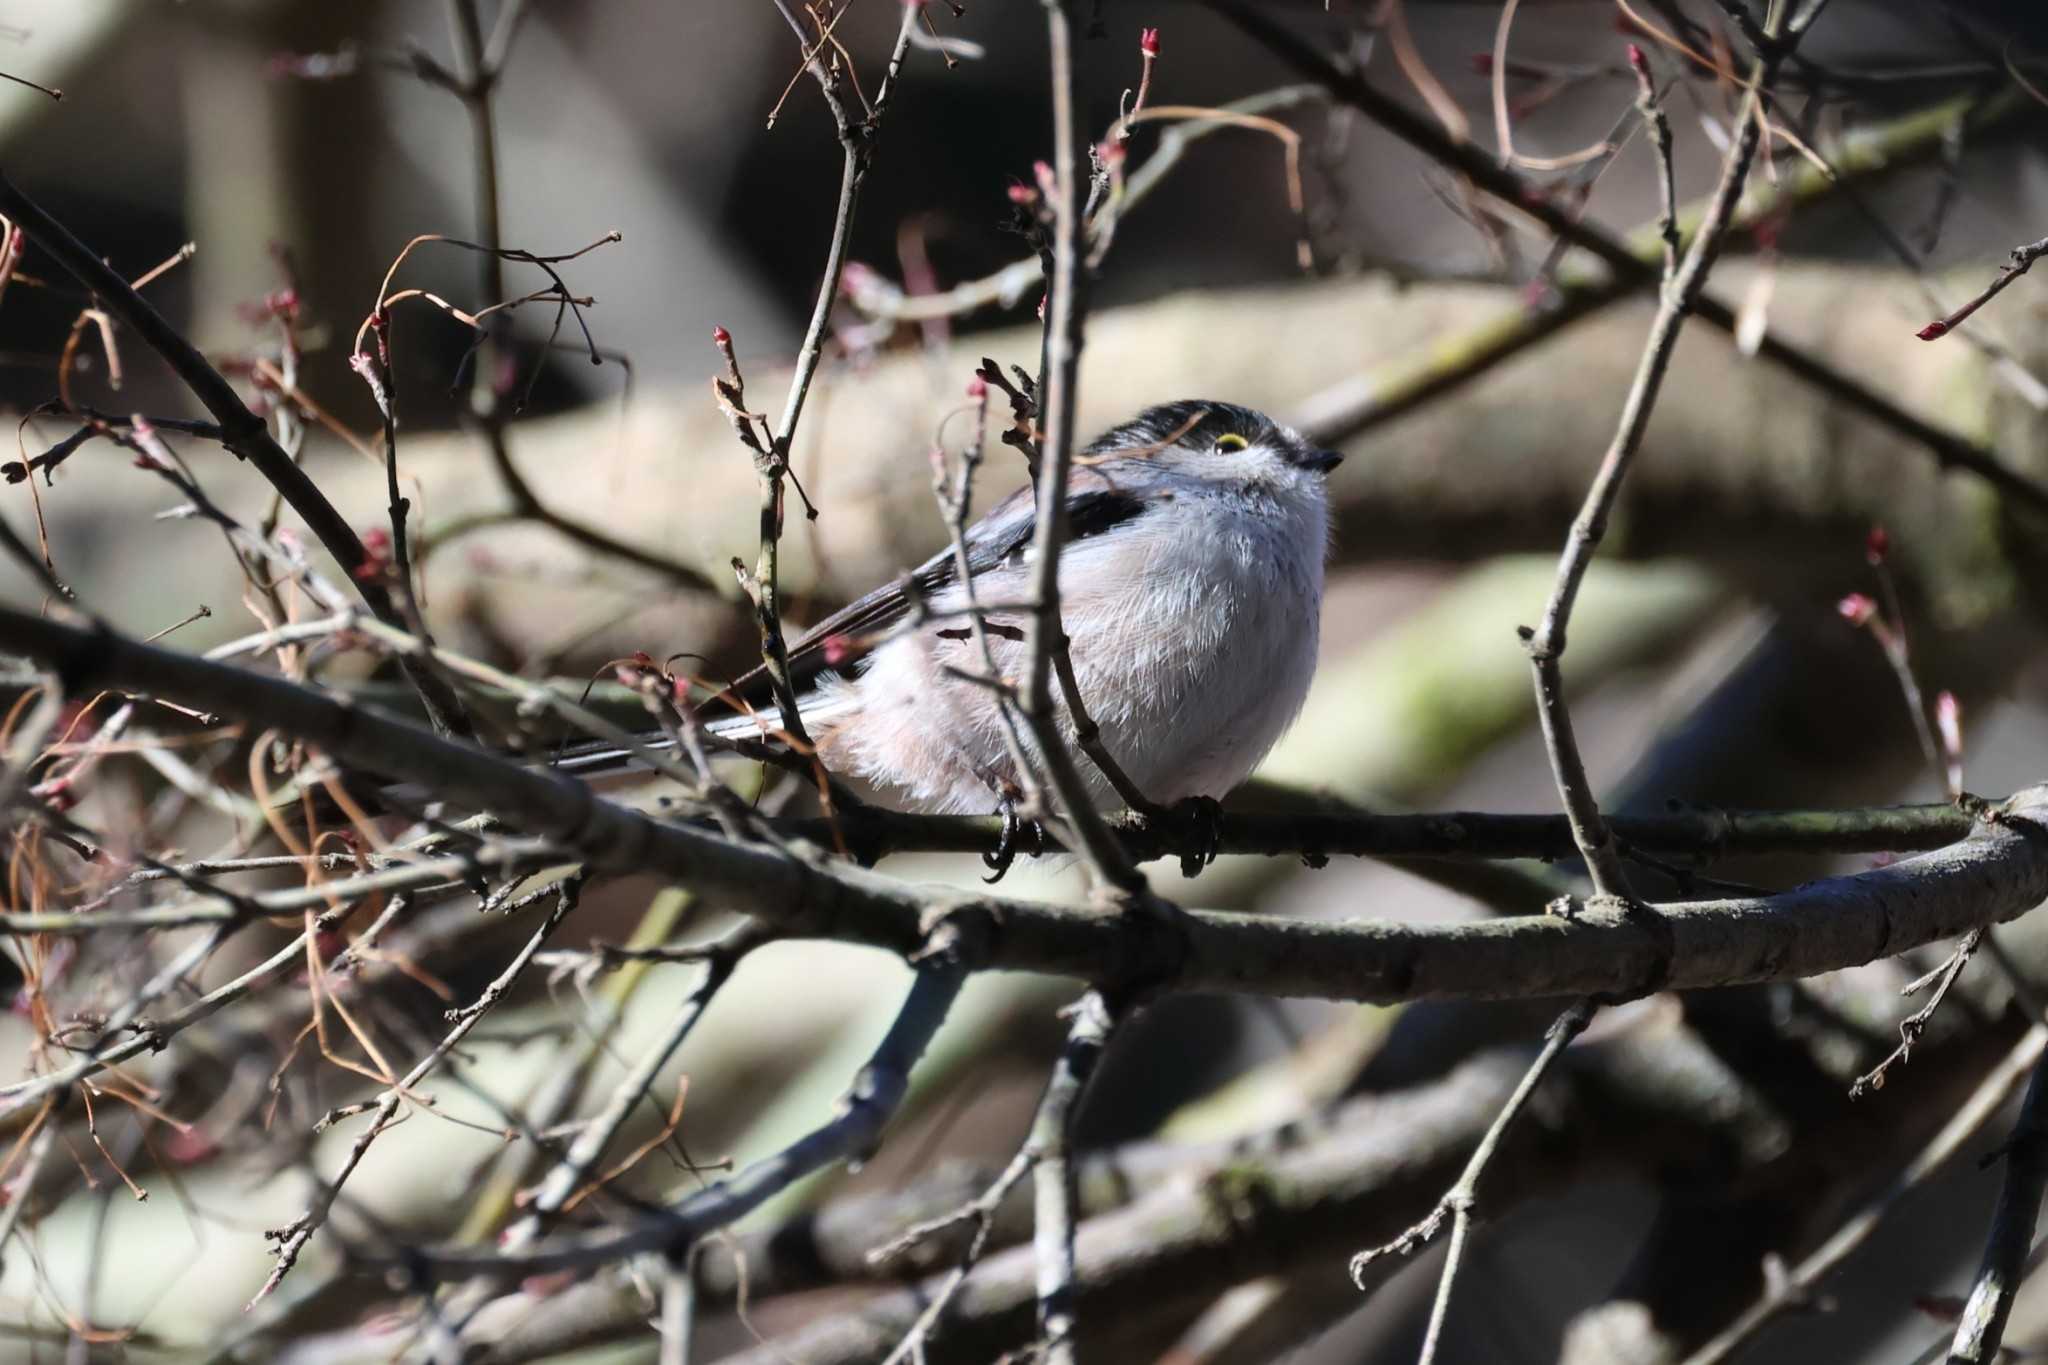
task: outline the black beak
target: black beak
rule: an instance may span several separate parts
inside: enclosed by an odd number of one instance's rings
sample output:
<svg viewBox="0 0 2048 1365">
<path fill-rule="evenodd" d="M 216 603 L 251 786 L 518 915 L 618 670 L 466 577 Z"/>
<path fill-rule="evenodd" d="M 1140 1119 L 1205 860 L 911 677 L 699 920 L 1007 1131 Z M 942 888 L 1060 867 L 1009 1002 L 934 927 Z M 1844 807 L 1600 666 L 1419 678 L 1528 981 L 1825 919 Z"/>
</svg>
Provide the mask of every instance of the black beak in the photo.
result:
<svg viewBox="0 0 2048 1365">
<path fill-rule="evenodd" d="M 1343 461 L 1344 456 L 1339 452 L 1331 450 L 1318 450 L 1309 452 L 1298 461 L 1301 466 L 1318 473 L 1327 474 Z"/>
</svg>

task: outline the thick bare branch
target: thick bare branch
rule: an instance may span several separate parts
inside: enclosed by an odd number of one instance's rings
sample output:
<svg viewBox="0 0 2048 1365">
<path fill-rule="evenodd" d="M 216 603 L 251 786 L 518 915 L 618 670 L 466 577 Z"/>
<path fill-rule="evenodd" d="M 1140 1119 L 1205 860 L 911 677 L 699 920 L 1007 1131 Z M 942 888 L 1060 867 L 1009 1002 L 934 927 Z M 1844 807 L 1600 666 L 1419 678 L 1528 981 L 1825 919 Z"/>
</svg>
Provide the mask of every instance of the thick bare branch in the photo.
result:
<svg viewBox="0 0 2048 1365">
<path fill-rule="evenodd" d="M 1215 912 L 1130 916 L 909 886 L 811 853 L 732 842 L 706 829 L 667 823 L 598 797 L 581 783 L 442 738 L 417 725 L 342 703 L 307 688 L 13 610 L 0 610 L 0 647 L 52 664 L 72 687 L 119 686 L 268 726 L 311 743 L 336 760 L 396 780 L 420 783 L 455 805 L 490 811 L 515 828 L 572 849 L 596 870 L 656 872 L 690 885 L 795 935 L 843 938 L 916 955 L 942 928 L 969 968 L 1000 966 L 1171 989 L 1239 991 L 1361 1000 L 1635 995 L 1651 990 L 1799 977 L 1855 965 L 2016 917 L 2048 897 L 2048 788 L 2030 788 L 1984 813 L 1968 839 L 1870 872 L 1817 881 L 1777 895 L 1688 902 L 1637 915 L 1594 909 L 1572 918 L 1534 917 L 1452 926 L 1376 921 L 1316 922 Z"/>
</svg>

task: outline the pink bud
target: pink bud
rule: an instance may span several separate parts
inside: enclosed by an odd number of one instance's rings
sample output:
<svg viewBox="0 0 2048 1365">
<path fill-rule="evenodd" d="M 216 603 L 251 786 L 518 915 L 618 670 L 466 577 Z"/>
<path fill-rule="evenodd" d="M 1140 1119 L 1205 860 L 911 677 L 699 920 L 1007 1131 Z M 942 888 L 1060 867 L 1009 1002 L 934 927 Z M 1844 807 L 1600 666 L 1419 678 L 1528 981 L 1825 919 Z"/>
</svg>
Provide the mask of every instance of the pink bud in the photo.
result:
<svg viewBox="0 0 2048 1365">
<path fill-rule="evenodd" d="M 1941 320 L 1936 320 L 1926 325 L 1915 334 L 1922 341 L 1931 341 L 1946 335 L 1950 329 L 1947 323 Z"/>
<path fill-rule="evenodd" d="M 1872 526 L 1866 537 L 1866 558 L 1873 567 L 1879 566 L 1885 562 L 1889 548 L 1889 536 L 1885 527 L 1880 524 Z"/>
<path fill-rule="evenodd" d="M 1846 622 L 1854 626 L 1861 627 L 1867 625 L 1877 614 L 1877 603 L 1870 597 L 1861 593 L 1852 593 L 1841 599 L 1837 607 L 1838 612 Z"/>
<path fill-rule="evenodd" d="M 1159 30 L 1155 27 L 1148 27 L 1141 30 L 1140 46 L 1141 54 L 1146 57 L 1156 58 L 1160 52 Z"/>
<path fill-rule="evenodd" d="M 986 382 L 978 372 L 970 380 L 966 388 L 966 396 L 971 399 L 980 400 L 986 397 L 988 387 Z"/>
<path fill-rule="evenodd" d="M 840 282 L 840 292 L 848 296 L 853 296 L 872 286 L 876 273 L 872 267 L 858 261 L 849 260 L 843 264 Z"/>
<path fill-rule="evenodd" d="M 1037 191 L 1030 187 L 1019 183 L 1012 183 L 1007 190 L 1007 196 L 1012 203 L 1021 206 L 1027 206 L 1035 202 L 1038 197 Z"/>
<path fill-rule="evenodd" d="M 847 661 L 853 654 L 853 640 L 845 634 L 832 634 L 821 643 L 826 665 L 836 667 Z"/>
<path fill-rule="evenodd" d="M 731 335 L 726 327 L 720 325 L 714 327 L 713 334 L 714 343 L 721 348 L 729 347 L 731 343 Z"/>
<path fill-rule="evenodd" d="M 1959 795 L 1962 790 L 1962 737 L 1959 701 L 1951 691 L 1944 690 L 1937 694 L 1935 705 L 1935 719 L 1944 750 L 1946 779 L 1951 795 Z"/>
<path fill-rule="evenodd" d="M 1645 77 L 1649 76 L 1649 67 L 1645 53 L 1638 44 L 1631 42 L 1627 44 L 1627 56 L 1630 66 L 1637 74 Z"/>
</svg>

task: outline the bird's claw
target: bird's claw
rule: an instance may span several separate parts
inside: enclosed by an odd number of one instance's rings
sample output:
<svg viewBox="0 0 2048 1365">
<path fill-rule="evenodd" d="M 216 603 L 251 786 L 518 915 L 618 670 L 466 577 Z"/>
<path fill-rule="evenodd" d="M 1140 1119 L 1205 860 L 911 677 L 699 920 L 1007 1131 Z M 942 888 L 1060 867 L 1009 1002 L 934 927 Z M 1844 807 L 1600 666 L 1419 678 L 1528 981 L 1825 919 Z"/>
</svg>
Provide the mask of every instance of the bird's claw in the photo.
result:
<svg viewBox="0 0 2048 1365">
<path fill-rule="evenodd" d="M 1214 862 L 1219 851 L 1221 835 L 1221 807 L 1217 799 L 1206 796 L 1193 796 L 1176 803 L 1169 812 L 1178 826 L 1177 833 L 1182 841 L 1178 850 L 1182 876 L 1192 878 Z"/>
<path fill-rule="evenodd" d="M 1036 821 L 1022 821 L 1018 813 L 1018 799 L 1015 794 L 1005 793 L 999 797 L 998 809 L 1001 825 L 997 846 L 993 851 L 981 854 L 984 865 L 992 870 L 984 880 L 988 884 L 998 883 L 1007 874 L 1023 844 L 1023 834 L 1028 828 L 1030 839 L 1030 851 L 1035 855 L 1045 852 L 1044 828 Z"/>
</svg>

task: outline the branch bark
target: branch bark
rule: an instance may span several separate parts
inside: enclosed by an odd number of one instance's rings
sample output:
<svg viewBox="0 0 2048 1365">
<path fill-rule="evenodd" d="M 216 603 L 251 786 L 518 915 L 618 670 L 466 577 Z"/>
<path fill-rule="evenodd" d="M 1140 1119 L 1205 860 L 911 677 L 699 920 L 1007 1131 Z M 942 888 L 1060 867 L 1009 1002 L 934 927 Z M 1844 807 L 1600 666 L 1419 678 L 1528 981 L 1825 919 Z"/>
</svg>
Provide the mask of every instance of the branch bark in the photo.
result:
<svg viewBox="0 0 2048 1365">
<path fill-rule="evenodd" d="M 2048 787 L 2029 788 L 1987 812 L 1963 842 L 1868 872 L 1818 881 L 1776 895 L 1670 904 L 1643 916 L 1596 909 L 1573 918 L 1531 917 L 1452 926 L 1361 920 L 1327 923 L 1214 912 L 1125 916 L 913 886 L 831 861 L 813 850 L 735 843 L 702 828 L 666 823 L 599 797 L 582 784 L 551 771 L 536 770 L 290 683 L 12 610 L 0 609 L 0 647 L 50 663 L 73 689 L 113 685 L 280 730 L 357 769 L 423 785 L 454 805 L 489 811 L 515 827 L 573 850 L 598 870 L 655 872 L 691 886 L 792 934 L 846 939 L 915 956 L 942 929 L 968 968 L 999 967 L 1074 976 L 1100 983 L 1373 1001 L 1606 994 L 1623 998 L 1655 990 L 1800 977 L 1867 962 L 2022 914 L 2048 896 Z"/>
</svg>

